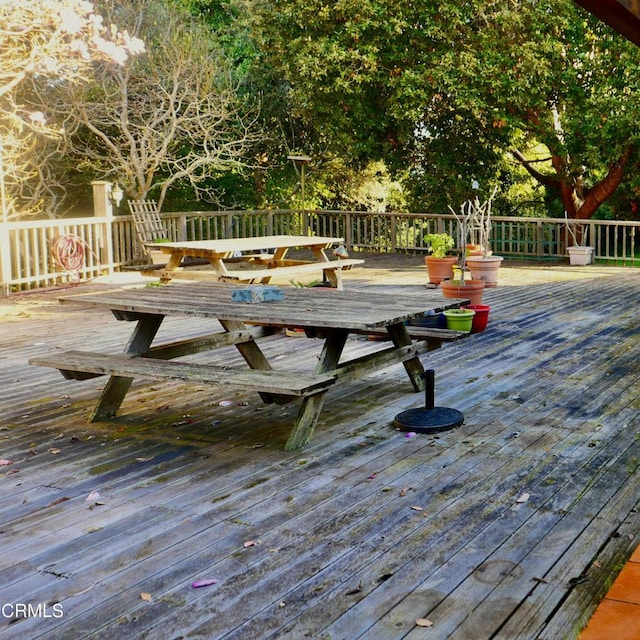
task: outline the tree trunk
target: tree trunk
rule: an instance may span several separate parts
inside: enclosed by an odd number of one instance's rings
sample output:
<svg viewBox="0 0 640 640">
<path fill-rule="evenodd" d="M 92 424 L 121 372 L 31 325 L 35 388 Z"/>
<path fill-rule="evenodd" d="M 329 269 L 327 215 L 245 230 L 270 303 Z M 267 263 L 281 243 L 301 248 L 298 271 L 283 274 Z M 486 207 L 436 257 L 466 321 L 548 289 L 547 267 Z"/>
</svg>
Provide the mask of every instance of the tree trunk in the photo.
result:
<svg viewBox="0 0 640 640">
<path fill-rule="evenodd" d="M 590 219 L 601 205 L 612 196 L 624 177 L 627 166 L 635 148 L 633 144 L 629 144 L 620 159 L 610 165 L 607 175 L 598 183 L 593 187 L 587 191 L 583 203 L 576 212 L 574 217 L 578 219 Z"/>
<path fill-rule="evenodd" d="M 511 150 L 515 157 L 535 180 L 546 186 L 556 189 L 569 219 L 590 219 L 601 205 L 613 195 L 624 177 L 627 166 L 635 149 L 634 144 L 629 144 L 620 158 L 609 166 L 609 170 L 606 176 L 594 186 L 586 190 L 578 189 L 579 180 L 571 180 L 567 168 L 566 159 L 559 156 L 552 156 L 551 161 L 556 175 L 548 175 L 537 171 L 518 149 Z"/>
</svg>

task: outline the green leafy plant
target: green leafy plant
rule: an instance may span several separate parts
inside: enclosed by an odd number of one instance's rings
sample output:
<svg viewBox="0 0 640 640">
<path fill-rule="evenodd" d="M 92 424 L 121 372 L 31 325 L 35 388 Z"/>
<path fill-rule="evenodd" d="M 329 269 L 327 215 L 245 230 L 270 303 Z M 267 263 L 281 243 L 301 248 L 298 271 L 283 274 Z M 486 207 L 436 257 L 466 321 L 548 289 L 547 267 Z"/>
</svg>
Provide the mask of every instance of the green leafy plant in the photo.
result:
<svg viewBox="0 0 640 640">
<path fill-rule="evenodd" d="M 438 234 L 428 234 L 424 239 L 428 246 L 428 248 L 433 257 L 438 258 L 444 258 L 449 250 L 454 247 L 454 241 L 453 237 L 445 233 L 440 233 Z"/>
</svg>

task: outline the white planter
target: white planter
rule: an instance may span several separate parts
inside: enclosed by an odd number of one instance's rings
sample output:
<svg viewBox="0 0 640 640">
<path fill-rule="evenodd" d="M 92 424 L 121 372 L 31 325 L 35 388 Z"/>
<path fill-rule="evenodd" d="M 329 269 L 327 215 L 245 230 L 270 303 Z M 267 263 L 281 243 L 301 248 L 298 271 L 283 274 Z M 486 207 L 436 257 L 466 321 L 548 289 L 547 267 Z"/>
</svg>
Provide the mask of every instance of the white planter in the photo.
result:
<svg viewBox="0 0 640 640">
<path fill-rule="evenodd" d="M 570 265 L 579 266 L 583 266 L 593 263 L 594 247 L 586 246 L 572 246 L 567 248 L 570 260 Z"/>
</svg>

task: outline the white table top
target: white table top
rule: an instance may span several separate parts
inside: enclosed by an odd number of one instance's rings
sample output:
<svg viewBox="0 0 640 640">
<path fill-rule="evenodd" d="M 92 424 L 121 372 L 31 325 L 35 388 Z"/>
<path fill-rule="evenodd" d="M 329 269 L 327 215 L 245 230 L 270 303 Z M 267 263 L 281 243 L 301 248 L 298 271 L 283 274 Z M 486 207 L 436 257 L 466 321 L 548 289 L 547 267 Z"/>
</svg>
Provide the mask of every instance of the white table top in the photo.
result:
<svg viewBox="0 0 640 640">
<path fill-rule="evenodd" d="M 275 235 L 252 238 L 232 238 L 212 240 L 153 243 L 153 247 L 171 252 L 173 250 L 200 250 L 223 254 L 238 251 L 249 251 L 253 252 L 270 249 L 304 247 L 326 247 L 344 242 L 344 238 L 336 237 L 323 237 L 288 235 Z"/>
</svg>

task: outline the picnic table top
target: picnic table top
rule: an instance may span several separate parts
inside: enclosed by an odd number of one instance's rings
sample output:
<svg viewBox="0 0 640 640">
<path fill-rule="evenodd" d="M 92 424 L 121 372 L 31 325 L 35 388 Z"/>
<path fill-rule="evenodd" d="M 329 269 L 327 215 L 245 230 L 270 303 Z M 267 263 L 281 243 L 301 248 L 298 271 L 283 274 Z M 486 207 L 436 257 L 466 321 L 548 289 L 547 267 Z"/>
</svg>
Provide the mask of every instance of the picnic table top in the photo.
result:
<svg viewBox="0 0 640 640">
<path fill-rule="evenodd" d="M 230 320 L 237 320 L 265 326 L 335 328 L 359 331 L 384 327 L 421 316 L 430 311 L 438 312 L 444 309 L 460 305 L 460 300 L 444 299 L 439 291 L 426 289 L 418 295 L 400 295 L 384 294 L 351 288 L 346 291 L 317 287 L 312 288 L 282 287 L 283 300 L 255 303 L 233 302 L 232 291 L 236 287 L 226 284 L 200 283 L 175 283 L 168 286 L 112 290 L 107 292 L 62 297 L 61 302 L 104 307 L 116 311 L 169 315 L 185 315 Z"/>
<path fill-rule="evenodd" d="M 285 235 L 271 235 L 267 236 L 248 238 L 230 238 L 214 240 L 188 241 L 164 242 L 151 244 L 156 248 L 163 250 L 168 253 L 178 250 L 199 250 L 217 253 L 227 253 L 231 251 L 257 251 L 280 248 L 311 247 L 326 247 L 344 242 L 344 238 L 340 237 Z"/>
</svg>

